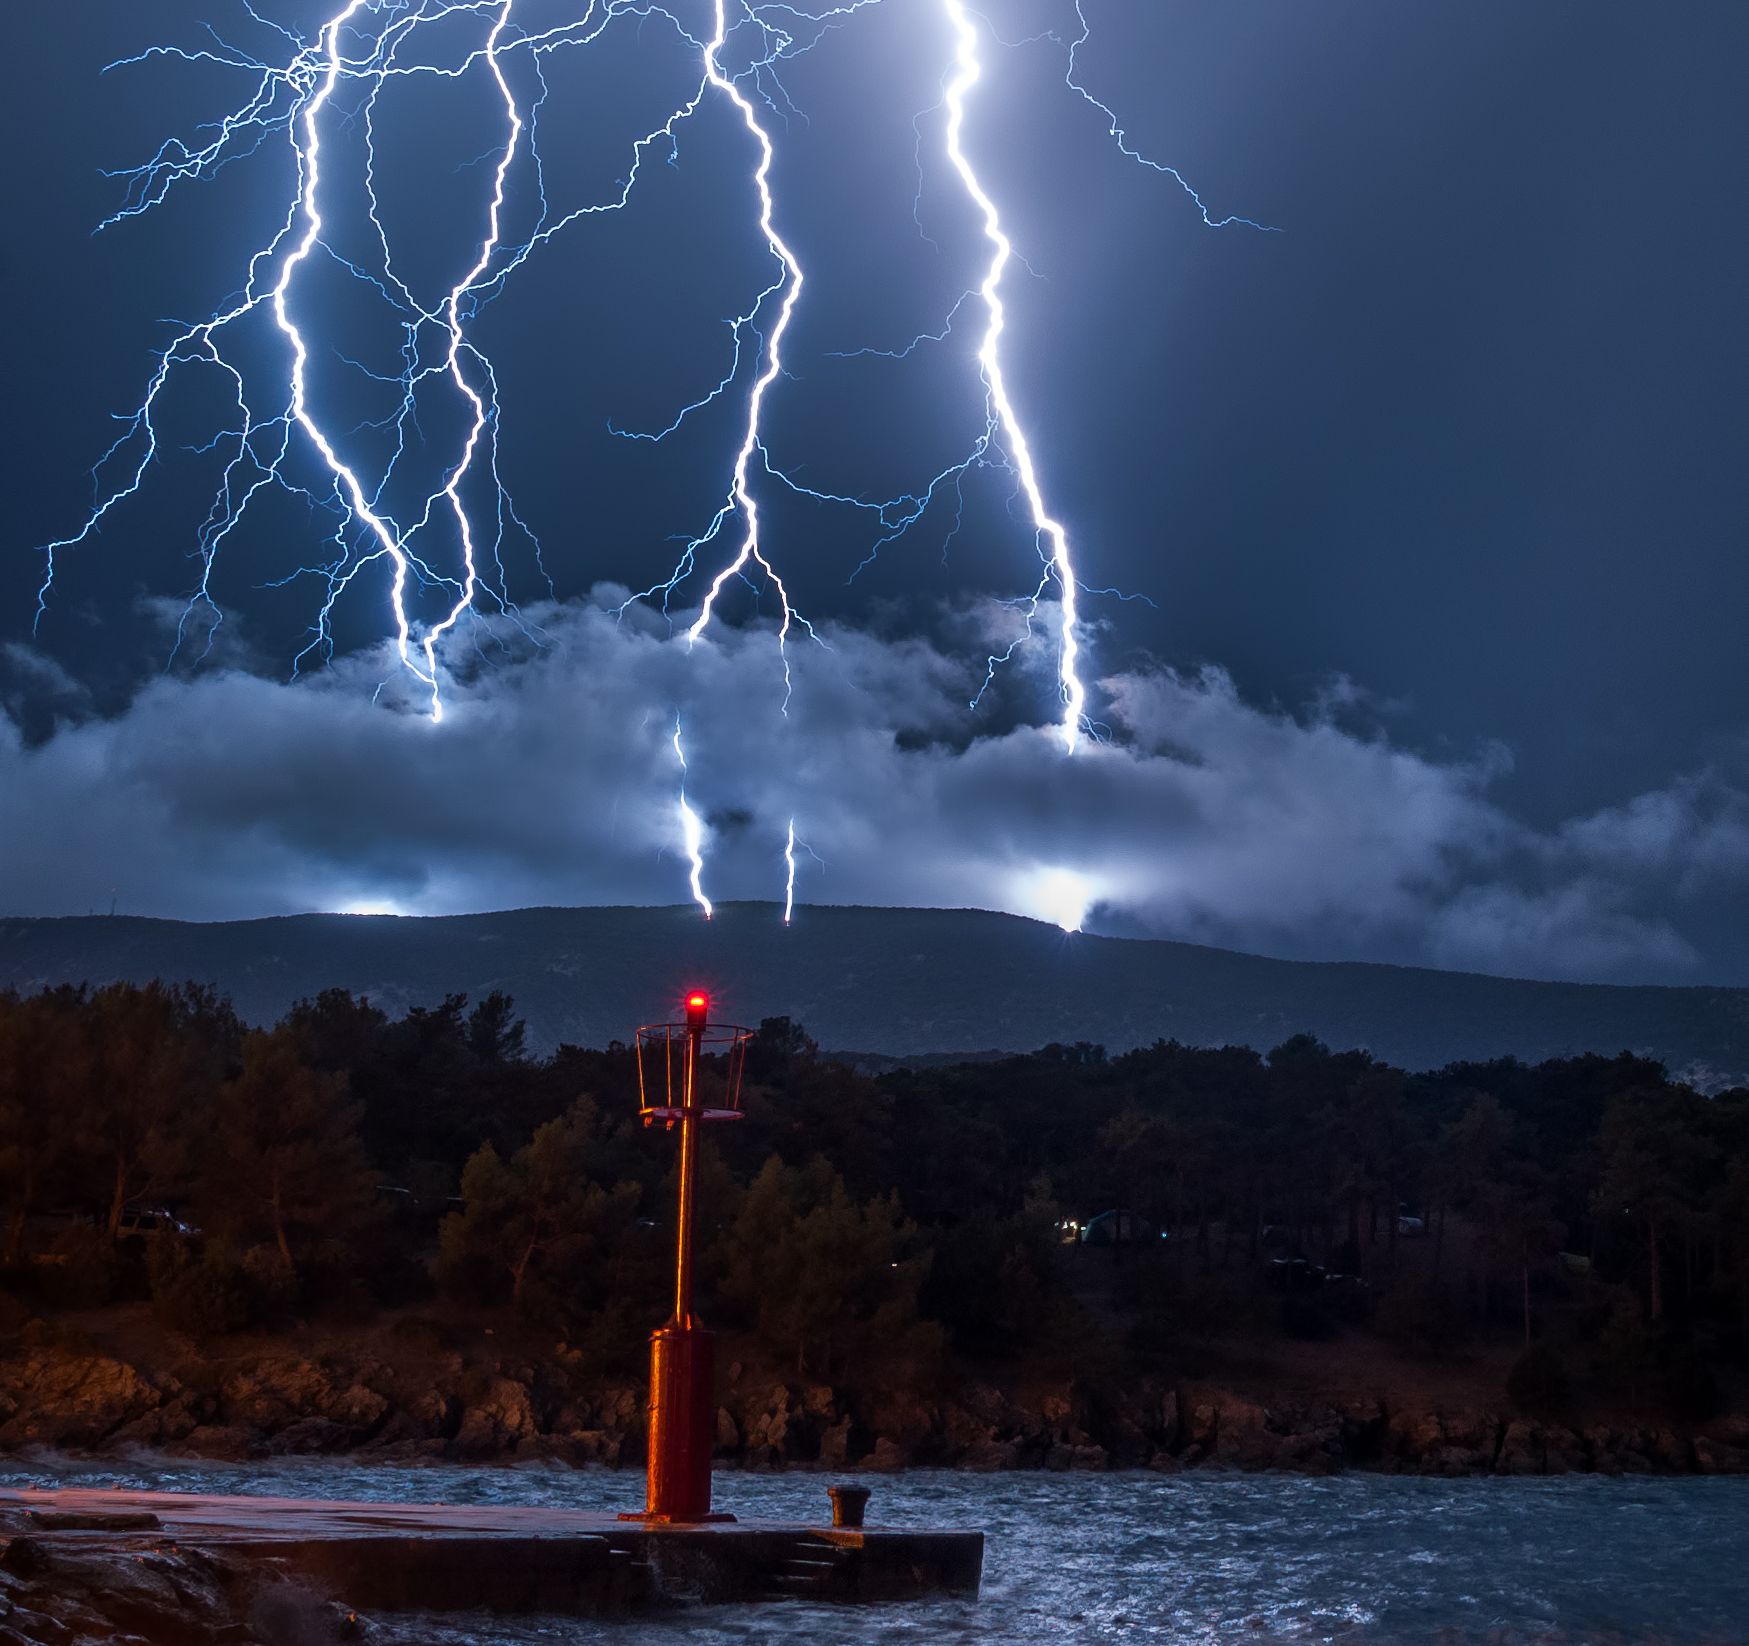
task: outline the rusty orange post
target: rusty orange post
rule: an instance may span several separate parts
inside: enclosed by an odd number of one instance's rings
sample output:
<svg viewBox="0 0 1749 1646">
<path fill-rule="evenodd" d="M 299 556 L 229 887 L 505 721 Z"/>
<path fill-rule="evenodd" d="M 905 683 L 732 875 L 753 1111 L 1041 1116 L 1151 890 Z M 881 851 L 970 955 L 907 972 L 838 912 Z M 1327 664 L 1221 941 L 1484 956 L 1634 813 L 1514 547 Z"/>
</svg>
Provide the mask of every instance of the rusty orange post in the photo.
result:
<svg viewBox="0 0 1749 1646">
<path fill-rule="evenodd" d="M 692 1523 L 735 1518 L 711 1512 L 711 1457 L 715 1435 L 714 1341 L 694 1313 L 692 1293 L 699 1127 L 706 1118 L 723 1118 L 725 1111 L 705 1111 L 701 1101 L 700 1080 L 709 1010 L 708 996 L 697 992 L 687 996 L 679 1101 L 656 1111 L 679 1132 L 678 1193 L 673 1317 L 651 1336 L 646 1507 L 642 1515 L 625 1517 L 668 1523 Z"/>
</svg>

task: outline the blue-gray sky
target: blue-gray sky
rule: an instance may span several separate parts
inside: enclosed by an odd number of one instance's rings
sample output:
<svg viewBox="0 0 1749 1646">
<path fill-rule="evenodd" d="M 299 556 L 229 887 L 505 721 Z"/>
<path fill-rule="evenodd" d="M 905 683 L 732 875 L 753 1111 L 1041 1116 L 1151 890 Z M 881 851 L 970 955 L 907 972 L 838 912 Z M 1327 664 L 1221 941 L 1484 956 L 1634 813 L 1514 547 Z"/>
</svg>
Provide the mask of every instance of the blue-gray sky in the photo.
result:
<svg viewBox="0 0 1749 1646">
<path fill-rule="evenodd" d="M 230 0 L 90 1 L 21 16 L 5 106 L 14 230 L 4 256 L 14 415 L 9 421 L 3 906 L 24 913 L 108 907 L 202 917 L 349 904 L 426 909 L 682 897 L 667 729 L 684 712 L 721 895 L 772 895 L 788 816 L 825 862 L 804 859 L 803 897 L 1053 909 L 1077 875 L 1099 925 L 1298 955 L 1412 960 L 1538 975 L 1749 982 L 1749 697 L 1740 656 L 1749 598 L 1749 227 L 1748 13 L 1738 6 L 1222 4 L 1088 0 L 1080 72 L 1144 152 L 1179 168 L 1209 204 L 1281 229 L 1207 228 L 1175 181 L 1129 162 L 1063 80 L 1069 0 L 1004 0 L 979 15 L 1013 46 L 990 46 L 967 137 L 1017 244 L 1006 357 L 1053 510 L 1070 525 L 1085 580 L 1151 601 L 1090 600 L 1087 639 L 1114 745 L 1065 763 L 1024 727 L 1050 719 L 1050 657 L 1035 647 L 974 715 L 965 704 L 1036 560 L 1002 474 L 981 474 L 851 582 L 872 534 L 860 515 L 769 495 L 767 543 L 836 649 L 805 656 L 788 720 L 777 713 L 769 633 L 752 628 L 686 660 L 644 618 L 618 630 L 592 615 L 611 586 L 648 584 L 716 506 L 746 382 L 662 447 L 616 441 L 608 426 L 659 427 L 726 369 L 724 326 L 766 274 L 750 216 L 745 135 L 722 106 L 703 109 L 623 212 L 583 223 L 529 261 L 477 323 L 504 387 L 503 470 L 554 580 L 550 595 L 524 543 L 509 543 L 510 587 L 550 643 L 484 623 L 452 660 L 459 711 L 440 735 L 373 695 L 386 612 L 380 590 L 361 583 L 338 608 L 335 671 L 283 685 L 320 593 L 308 579 L 269 587 L 322 552 L 308 511 L 275 503 L 230 541 L 214 587 L 226 623 L 206 663 L 163 672 L 211 473 L 182 455 L 71 555 L 34 639 L 35 545 L 78 527 L 89 466 L 141 392 L 167 316 L 197 318 L 232 290 L 288 198 L 283 142 L 94 237 L 124 195 L 113 176 L 235 100 L 237 72 L 161 60 L 100 77 L 102 64 L 159 40 L 198 48 L 203 26 L 266 51 L 273 39 Z M 976 222 L 940 158 L 937 101 L 947 46 L 938 0 L 881 0 L 783 71 L 794 110 L 774 123 L 779 221 L 810 275 L 768 425 L 773 458 L 821 489 L 876 496 L 913 486 L 963 447 L 977 418 L 975 309 L 907 362 L 835 356 L 933 331 L 983 266 Z M 480 78 L 397 88 L 378 119 L 384 215 L 416 281 L 454 277 L 490 174 L 490 101 Z M 693 76 L 687 48 L 656 18 L 550 64 L 541 143 L 553 202 L 599 198 L 625 170 L 630 140 Z M 394 330 L 333 268 L 308 288 L 317 388 L 337 426 L 383 415 L 382 391 L 340 357 L 389 369 Z M 221 428 L 225 404 L 195 376 L 166 422 L 179 446 Z M 356 194 L 356 126 L 331 135 L 336 232 Z M 288 0 L 261 13 L 311 33 L 331 6 Z M 533 175 L 514 173 L 510 213 L 534 211 Z M 568 8 L 518 0 L 530 27 Z"/>
</svg>

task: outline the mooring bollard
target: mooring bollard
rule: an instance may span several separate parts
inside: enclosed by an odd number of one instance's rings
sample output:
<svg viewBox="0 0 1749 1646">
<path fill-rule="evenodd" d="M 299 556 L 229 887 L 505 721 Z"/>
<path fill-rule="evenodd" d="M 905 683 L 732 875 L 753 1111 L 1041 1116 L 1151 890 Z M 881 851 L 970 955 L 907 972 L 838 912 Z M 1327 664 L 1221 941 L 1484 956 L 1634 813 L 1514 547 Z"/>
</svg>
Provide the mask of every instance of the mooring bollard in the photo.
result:
<svg viewBox="0 0 1749 1646">
<path fill-rule="evenodd" d="M 866 1506 L 871 1494 L 871 1488 L 851 1485 L 837 1485 L 828 1488 L 828 1495 L 832 1503 L 832 1525 L 836 1528 L 859 1528 L 863 1526 Z"/>
</svg>

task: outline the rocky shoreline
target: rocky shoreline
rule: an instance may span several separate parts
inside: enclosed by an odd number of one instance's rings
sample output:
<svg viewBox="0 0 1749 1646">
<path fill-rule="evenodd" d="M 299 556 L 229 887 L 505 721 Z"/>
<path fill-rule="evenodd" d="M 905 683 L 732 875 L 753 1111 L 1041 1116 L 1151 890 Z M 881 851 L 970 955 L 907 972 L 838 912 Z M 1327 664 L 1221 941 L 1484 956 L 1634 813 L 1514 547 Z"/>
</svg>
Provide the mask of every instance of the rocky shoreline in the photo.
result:
<svg viewBox="0 0 1749 1646">
<path fill-rule="evenodd" d="M 972 1382 L 943 1393 L 891 1392 L 864 1396 L 730 1362 L 721 1376 L 717 1456 L 723 1466 L 757 1469 L 893 1470 L 911 1466 L 1063 1470 L 1229 1468 L 1323 1475 L 1350 1468 L 1445 1476 L 1595 1473 L 1749 1474 L 1749 1418 L 1734 1415 L 1680 1429 L 1662 1421 L 1595 1421 L 1485 1409 L 1440 1409 L 1374 1394 L 1261 1400 L 1205 1383 L 1064 1384 L 1021 1391 Z M 276 1346 L 221 1356 L 190 1353 L 167 1368 L 142 1366 L 93 1344 L 71 1344 L 28 1330 L 11 1355 L 0 1359 L 0 1452 L 157 1453 L 219 1462 L 318 1454 L 378 1462 L 549 1462 L 573 1466 L 637 1467 L 643 1459 L 642 1391 L 634 1385 L 584 1376 L 579 1355 L 560 1346 L 548 1356 L 291 1352 Z"/>
<path fill-rule="evenodd" d="M 256 1561 L 166 1543 L 139 1550 L 96 1547 L 76 1550 L 39 1536 L 21 1515 L 0 1515 L 0 1646 L 271 1646 L 329 1646 L 387 1636 L 362 1622 L 349 1608 L 288 1580 Z"/>
</svg>

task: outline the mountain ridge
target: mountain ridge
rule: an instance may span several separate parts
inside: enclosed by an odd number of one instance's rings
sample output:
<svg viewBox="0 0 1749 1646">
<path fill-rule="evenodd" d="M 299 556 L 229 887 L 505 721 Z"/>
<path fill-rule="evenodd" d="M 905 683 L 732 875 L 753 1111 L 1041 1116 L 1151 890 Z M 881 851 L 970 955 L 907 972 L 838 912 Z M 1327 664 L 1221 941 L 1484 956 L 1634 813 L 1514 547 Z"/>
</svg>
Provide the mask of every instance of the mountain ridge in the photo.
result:
<svg viewBox="0 0 1749 1646">
<path fill-rule="evenodd" d="M 1165 939 L 1064 934 L 1055 926 L 992 911 L 810 905 L 785 929 L 774 904 L 726 903 L 705 923 L 694 906 L 539 908 L 444 916 L 303 914 L 210 924 L 121 915 L 0 918 L 0 985 L 26 990 L 53 983 L 191 979 L 223 988 L 249 1022 L 273 1021 L 295 1000 L 334 986 L 369 995 L 393 1014 L 458 993 L 511 992 L 538 1047 L 628 1039 L 636 1023 L 664 1017 L 685 988 L 709 987 L 725 1015 L 749 1022 L 788 1014 L 826 1046 L 899 1057 L 1090 1040 L 1115 1052 L 1159 1039 L 1268 1048 L 1303 1030 L 1413 1069 L 1512 1054 L 1523 1059 L 1632 1050 L 1712 1087 L 1749 1081 L 1749 988 L 1562 983 L 1352 961 L 1281 960 Z"/>
</svg>

